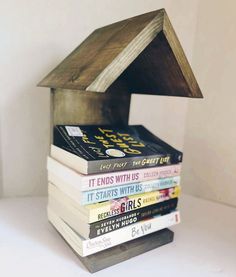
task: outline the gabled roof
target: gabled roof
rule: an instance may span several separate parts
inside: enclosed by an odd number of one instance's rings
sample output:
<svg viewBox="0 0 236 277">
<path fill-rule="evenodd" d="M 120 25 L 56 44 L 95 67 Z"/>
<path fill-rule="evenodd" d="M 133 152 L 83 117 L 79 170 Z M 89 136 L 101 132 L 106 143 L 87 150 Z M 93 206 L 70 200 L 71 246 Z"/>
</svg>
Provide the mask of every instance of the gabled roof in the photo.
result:
<svg viewBox="0 0 236 277">
<path fill-rule="evenodd" d="M 96 30 L 52 71 L 39 84 L 39 86 L 68 89 L 101 92 L 105 92 L 118 78 L 126 83 L 131 93 L 156 94 L 174 96 L 197 97 L 202 97 L 201 92 L 181 46 L 172 26 L 164 9 L 162 9 L 138 16 L 109 25 Z"/>
</svg>

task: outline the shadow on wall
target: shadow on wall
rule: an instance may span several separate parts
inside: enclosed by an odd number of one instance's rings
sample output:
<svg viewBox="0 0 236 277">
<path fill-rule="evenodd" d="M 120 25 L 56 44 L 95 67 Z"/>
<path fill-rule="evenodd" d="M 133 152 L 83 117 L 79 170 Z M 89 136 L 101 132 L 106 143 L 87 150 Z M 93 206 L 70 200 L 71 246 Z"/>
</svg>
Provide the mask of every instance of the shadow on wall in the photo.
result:
<svg viewBox="0 0 236 277">
<path fill-rule="evenodd" d="M 42 76 L 39 71 L 40 65 L 36 65 L 32 71 L 24 69 L 22 75 L 24 79 L 18 79 L 19 83 L 10 84 L 8 89 L 9 94 L 5 99 L 2 111 L 3 116 L 1 129 L 2 131 L 1 138 L 1 159 L 4 171 L 0 169 L 1 187 L 2 195 L 6 197 L 14 196 L 47 195 L 46 155 L 48 155 L 50 138 L 50 97 L 49 90 L 45 88 L 38 88 L 37 83 L 43 76 L 43 72 L 48 72 L 57 64 L 59 59 L 55 58 L 55 61 L 41 61 Z M 32 53 L 28 53 L 27 59 L 30 59 Z M 2 181 L 2 173 L 4 173 L 4 184 Z"/>
<path fill-rule="evenodd" d="M 4 116 L 4 122 L 2 128 L 3 132 L 2 137 L 2 154 L 4 165 L 4 179 L 3 192 L 4 196 L 16 196 L 39 195 L 46 195 L 46 156 L 48 152 L 49 138 L 49 95 L 34 87 L 34 84 L 30 84 L 26 89 L 16 92 L 14 98 L 5 105 Z"/>
</svg>

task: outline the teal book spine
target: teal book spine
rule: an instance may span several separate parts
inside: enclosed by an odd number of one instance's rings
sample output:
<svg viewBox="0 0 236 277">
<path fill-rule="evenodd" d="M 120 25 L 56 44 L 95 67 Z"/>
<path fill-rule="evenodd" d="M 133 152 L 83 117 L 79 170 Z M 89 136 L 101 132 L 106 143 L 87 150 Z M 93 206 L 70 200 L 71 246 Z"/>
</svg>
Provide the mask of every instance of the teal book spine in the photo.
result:
<svg viewBox="0 0 236 277">
<path fill-rule="evenodd" d="M 87 191 L 82 192 L 82 198 L 81 203 L 82 205 L 86 205 L 101 202 L 106 201 L 117 198 L 138 194 L 140 194 L 153 191 L 165 189 L 173 187 L 180 185 L 180 176 L 176 176 L 174 177 L 159 179 L 157 179 L 149 181 L 134 183 L 101 189 L 99 189 Z"/>
</svg>

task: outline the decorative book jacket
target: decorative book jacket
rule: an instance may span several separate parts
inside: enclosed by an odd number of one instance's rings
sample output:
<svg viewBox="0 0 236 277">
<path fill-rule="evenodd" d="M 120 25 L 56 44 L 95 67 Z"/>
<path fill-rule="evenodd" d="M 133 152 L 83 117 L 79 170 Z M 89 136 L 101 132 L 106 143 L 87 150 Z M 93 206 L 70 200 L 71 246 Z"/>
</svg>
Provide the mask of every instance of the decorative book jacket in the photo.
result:
<svg viewBox="0 0 236 277">
<path fill-rule="evenodd" d="M 54 128 L 54 140 L 51 149 L 51 156 L 73 168 L 85 174 L 108 172 L 147 167 L 163 166 L 182 162 L 182 153 L 160 139 L 147 130 L 146 128 L 140 125 L 128 126 L 129 125 L 119 126 L 73 125 L 66 126 L 64 125 L 56 125 Z"/>
</svg>

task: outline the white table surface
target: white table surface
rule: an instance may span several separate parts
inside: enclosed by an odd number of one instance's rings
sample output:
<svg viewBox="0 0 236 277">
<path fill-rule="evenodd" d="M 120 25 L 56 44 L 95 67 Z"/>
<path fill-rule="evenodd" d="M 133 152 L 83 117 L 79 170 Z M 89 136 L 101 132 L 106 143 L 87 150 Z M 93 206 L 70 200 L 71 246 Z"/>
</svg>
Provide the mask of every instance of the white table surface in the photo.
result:
<svg viewBox="0 0 236 277">
<path fill-rule="evenodd" d="M 92 276 L 124 276 L 126 273 L 133 277 L 140 276 L 173 276 L 204 277 L 219 276 L 236 277 L 236 209 L 208 201 L 184 195 L 180 200 L 180 209 L 182 213 L 182 223 L 171 229 L 175 231 L 175 239 L 173 243 L 156 249 L 96 273 Z M 71 250 L 49 223 L 47 222 L 46 211 L 47 198 L 27 198 L 5 199 L 0 200 L 0 277 L 10 277 L 14 276 L 19 277 L 34 277 L 38 276 L 42 277 L 51 277 L 91 276 Z"/>
</svg>

